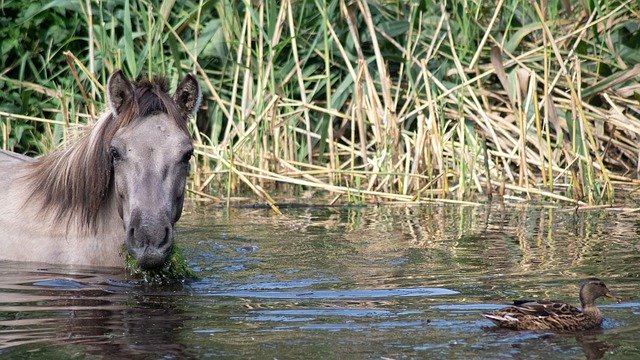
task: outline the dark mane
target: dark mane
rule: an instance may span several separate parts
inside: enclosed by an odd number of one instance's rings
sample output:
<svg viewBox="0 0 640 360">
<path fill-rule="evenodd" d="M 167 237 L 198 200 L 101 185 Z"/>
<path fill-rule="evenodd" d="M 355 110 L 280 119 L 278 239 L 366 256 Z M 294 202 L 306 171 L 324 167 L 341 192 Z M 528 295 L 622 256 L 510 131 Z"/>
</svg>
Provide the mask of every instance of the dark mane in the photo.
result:
<svg viewBox="0 0 640 360">
<path fill-rule="evenodd" d="M 140 118 L 159 113 L 166 113 L 183 132 L 187 133 L 187 114 L 183 113 L 171 97 L 167 93 L 167 81 L 163 78 L 154 78 L 153 80 L 143 79 L 134 83 L 134 94 L 131 99 L 121 106 L 116 117 L 108 109 L 89 130 L 76 142 L 40 158 L 29 165 L 30 169 L 25 179 L 30 187 L 31 195 L 28 201 L 35 200 L 41 203 L 42 211 L 53 216 L 56 223 L 66 222 L 68 227 L 73 221 L 81 229 L 96 232 L 100 223 L 100 214 L 113 192 L 113 173 L 112 158 L 109 150 L 112 139 L 118 130 L 134 122 Z"/>
</svg>

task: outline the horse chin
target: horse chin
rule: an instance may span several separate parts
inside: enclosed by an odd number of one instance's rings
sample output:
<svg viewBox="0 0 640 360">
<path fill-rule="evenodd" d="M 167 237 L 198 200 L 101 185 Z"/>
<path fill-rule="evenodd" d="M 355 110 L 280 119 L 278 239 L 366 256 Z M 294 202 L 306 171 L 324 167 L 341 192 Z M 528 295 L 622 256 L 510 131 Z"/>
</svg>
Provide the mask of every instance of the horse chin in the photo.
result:
<svg viewBox="0 0 640 360">
<path fill-rule="evenodd" d="M 170 252 L 161 252 L 154 250 L 147 249 L 142 255 L 136 258 L 139 267 L 143 270 L 150 270 L 159 269 L 163 267 L 166 263 L 169 257 Z"/>
</svg>

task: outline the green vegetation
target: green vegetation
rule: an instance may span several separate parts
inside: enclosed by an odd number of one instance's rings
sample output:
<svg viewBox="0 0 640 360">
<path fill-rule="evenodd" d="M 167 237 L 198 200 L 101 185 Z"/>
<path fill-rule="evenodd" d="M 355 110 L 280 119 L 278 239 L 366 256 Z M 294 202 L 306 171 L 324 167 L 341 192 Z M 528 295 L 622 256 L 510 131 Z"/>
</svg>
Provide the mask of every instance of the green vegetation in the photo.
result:
<svg viewBox="0 0 640 360">
<path fill-rule="evenodd" d="M 136 259 L 129 253 L 124 244 L 121 250 L 121 254 L 125 261 L 125 269 L 133 276 L 142 278 L 146 283 L 166 283 L 170 282 L 196 279 L 198 278 L 194 271 L 190 268 L 188 266 L 187 262 L 182 253 L 181 249 L 178 245 L 174 244 L 171 250 L 171 253 L 167 262 L 163 268 L 156 270 L 143 270 L 139 268 Z"/>
<path fill-rule="evenodd" d="M 108 74 L 120 67 L 132 78 L 144 74 L 166 74 L 174 85 L 185 72 L 196 71 L 207 95 L 201 113 L 191 124 L 198 157 L 189 190 L 196 197 L 228 200 L 249 189 L 278 211 L 270 196 L 284 183 L 305 189 L 318 189 L 335 195 L 332 201 L 455 201 L 480 200 L 496 195 L 590 204 L 613 203 L 616 185 L 637 179 L 640 125 L 640 3 L 636 0 L 612 1 L 439 1 L 288 0 L 238 1 L 148 1 L 138 0 L 98 1 L 58 0 L 33 2 L 5 0 L 0 4 L 0 93 L 0 147 L 28 154 L 45 153 L 68 137 L 72 129 L 94 117 L 103 106 L 102 90 Z"/>
</svg>

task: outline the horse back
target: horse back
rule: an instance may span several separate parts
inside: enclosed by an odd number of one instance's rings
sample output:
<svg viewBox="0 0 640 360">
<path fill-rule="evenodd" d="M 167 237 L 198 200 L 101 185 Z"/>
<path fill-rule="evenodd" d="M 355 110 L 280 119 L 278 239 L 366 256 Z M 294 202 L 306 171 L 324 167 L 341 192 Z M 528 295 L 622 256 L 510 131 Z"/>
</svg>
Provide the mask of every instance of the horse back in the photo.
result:
<svg viewBox="0 0 640 360">
<path fill-rule="evenodd" d="M 16 162 L 20 163 L 33 161 L 33 158 L 28 157 L 28 156 L 16 153 L 3 150 L 0 150 L 0 162 Z"/>
<path fill-rule="evenodd" d="M 18 174 L 23 173 L 23 172 L 27 165 L 33 161 L 33 159 L 27 156 L 8 151 L 0 150 L 0 200 L 8 196 L 15 196 L 15 189 L 10 189 L 16 185 L 23 189 L 22 182 L 15 182 L 14 180 Z M 0 210 L 2 210 L 2 206 L 0 206 Z"/>
</svg>

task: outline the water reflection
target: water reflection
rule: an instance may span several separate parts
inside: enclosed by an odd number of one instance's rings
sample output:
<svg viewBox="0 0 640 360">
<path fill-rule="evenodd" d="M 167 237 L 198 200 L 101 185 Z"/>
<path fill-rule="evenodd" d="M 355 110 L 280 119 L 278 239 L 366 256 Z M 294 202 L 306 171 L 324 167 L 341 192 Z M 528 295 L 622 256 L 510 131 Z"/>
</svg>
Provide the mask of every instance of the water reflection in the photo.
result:
<svg viewBox="0 0 640 360">
<path fill-rule="evenodd" d="M 79 353 L 100 356 L 129 357 L 324 358 L 354 357 L 427 358 L 515 358 L 547 356 L 551 348 L 557 356 L 593 358 L 640 355 L 636 334 L 640 326 L 640 305 L 637 301 L 640 215 L 519 206 L 432 206 L 416 207 L 362 207 L 285 209 L 286 216 L 275 216 L 267 209 L 191 209 L 183 218 L 178 239 L 201 279 L 181 288 L 145 287 L 115 271 L 100 269 L 39 268 L 0 262 L 0 355 L 17 356 L 36 351 L 47 357 L 67 357 Z M 579 280 L 591 275 L 597 275 L 627 300 L 621 304 L 604 303 L 601 308 L 606 320 L 601 331 L 578 334 L 499 331 L 478 314 L 499 307 L 515 298 L 553 298 L 576 304 Z"/>
<path fill-rule="evenodd" d="M 598 336 L 603 332 L 595 330 L 595 331 L 588 332 L 583 334 L 579 334 L 575 336 L 576 340 L 581 347 L 587 359 L 599 359 L 603 358 L 608 351 L 611 351 L 615 348 L 611 345 L 610 345 L 605 341 L 599 339 Z"/>
<path fill-rule="evenodd" d="M 3 275 L 27 281 L 11 284 L 3 284 L 3 295 L 0 304 L 0 349 L 24 345 L 33 354 L 40 352 L 64 356 L 65 345 L 80 344 L 85 354 L 103 356 L 107 354 L 114 358 L 127 358 L 146 354 L 168 358 L 185 358 L 184 348 L 180 343 L 180 330 L 185 320 L 185 313 L 173 292 L 165 288 L 158 290 L 123 279 L 120 273 L 101 274 L 91 273 L 105 269 L 82 269 L 87 272 L 68 269 L 71 273 L 61 274 L 55 269 L 35 269 L 31 271 L 16 270 L 25 264 L 13 264 L 15 274 L 4 271 Z M 184 290 L 176 289 L 178 294 L 184 294 Z M 10 287 L 14 292 L 7 292 Z M 111 279 L 104 276 L 111 275 Z"/>
<path fill-rule="evenodd" d="M 314 209 L 299 209 L 285 217 L 278 217 L 265 210 L 253 210 L 250 216 L 252 227 L 246 227 L 246 213 L 239 217 L 237 209 L 225 218 L 224 211 L 210 212 L 204 217 L 209 222 L 239 228 L 228 232 L 223 231 L 224 235 L 244 236 L 258 246 L 264 239 L 273 237 L 288 238 L 285 245 L 294 246 L 295 254 L 287 249 L 280 249 L 293 256 L 290 260 L 308 261 L 312 254 L 318 266 L 323 268 L 339 256 L 357 253 L 359 257 L 370 257 L 375 263 L 376 257 L 401 254 L 395 261 L 404 261 L 421 266 L 428 260 L 432 266 L 455 267 L 463 271 L 483 271 L 490 274 L 513 273 L 568 273 L 562 275 L 577 276 L 585 274 L 598 274 L 602 277 L 635 277 L 639 275 L 636 265 L 640 259 L 635 223 L 623 222 L 617 214 L 547 208 L 484 206 L 432 206 L 427 207 L 332 208 Z M 615 258 L 617 263 L 613 264 L 606 258 Z M 393 272 L 398 267 L 386 267 Z"/>
</svg>

